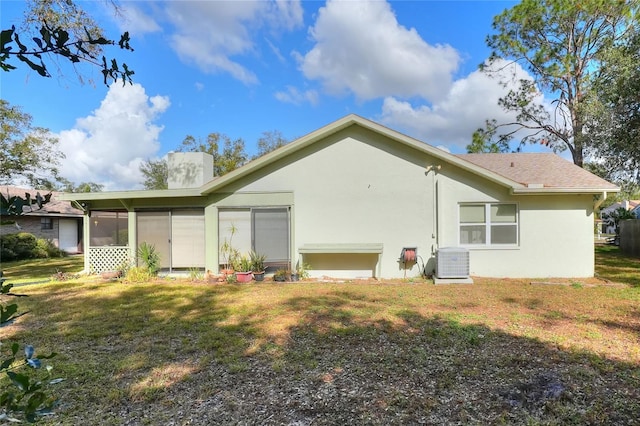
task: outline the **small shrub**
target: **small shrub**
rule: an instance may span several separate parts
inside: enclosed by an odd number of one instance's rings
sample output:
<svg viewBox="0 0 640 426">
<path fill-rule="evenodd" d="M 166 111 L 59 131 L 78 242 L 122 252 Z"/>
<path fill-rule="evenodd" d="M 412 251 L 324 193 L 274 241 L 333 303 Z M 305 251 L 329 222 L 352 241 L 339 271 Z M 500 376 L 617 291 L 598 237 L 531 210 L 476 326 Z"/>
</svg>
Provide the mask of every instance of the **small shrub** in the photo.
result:
<svg viewBox="0 0 640 426">
<path fill-rule="evenodd" d="M 135 283 L 142 283 L 147 282 L 151 280 L 156 276 L 153 274 L 145 267 L 132 267 L 128 269 L 124 278 L 125 281 Z"/>
<path fill-rule="evenodd" d="M 254 272 L 261 272 L 265 271 L 265 267 L 266 255 L 260 254 L 252 250 L 249 254 L 249 257 L 251 265 L 251 270 Z"/>
<path fill-rule="evenodd" d="M 189 268 L 189 277 L 191 281 L 199 281 L 203 279 L 204 275 L 202 271 L 198 268 L 192 267 L 194 268 Z"/>
<path fill-rule="evenodd" d="M 278 269 L 274 274 L 274 278 L 273 276 L 274 281 L 284 282 L 285 281 L 290 281 L 291 279 L 291 271 L 287 269 Z"/>
<path fill-rule="evenodd" d="M 0 255 L 2 259 L 8 261 L 40 258 L 59 257 L 66 256 L 66 253 L 55 246 L 51 240 L 36 238 L 33 234 L 22 232 L 23 233 L 8 234 L 0 237 L 0 247 L 1 245 Z"/>
<path fill-rule="evenodd" d="M 47 239 L 37 239 L 37 249 L 42 251 L 46 253 L 46 257 L 50 258 L 63 257 L 67 256 L 67 253 L 55 246 L 55 245 L 51 240 Z"/>
<path fill-rule="evenodd" d="M 145 264 L 147 270 L 150 274 L 155 276 L 160 268 L 160 255 L 156 249 L 154 245 L 143 242 L 139 245 L 137 254 L 139 260 Z"/>
<path fill-rule="evenodd" d="M 34 258 L 37 245 L 37 240 L 35 236 L 29 233 L 21 232 L 22 233 L 8 234 L 0 237 L 1 256 L 3 260 L 9 261 L 10 260 L 18 260 Z"/>
<path fill-rule="evenodd" d="M 303 280 L 307 279 L 311 276 L 310 275 L 309 271 L 311 268 L 310 264 L 302 262 L 300 262 L 297 268 L 297 272 L 299 279 Z"/>
</svg>

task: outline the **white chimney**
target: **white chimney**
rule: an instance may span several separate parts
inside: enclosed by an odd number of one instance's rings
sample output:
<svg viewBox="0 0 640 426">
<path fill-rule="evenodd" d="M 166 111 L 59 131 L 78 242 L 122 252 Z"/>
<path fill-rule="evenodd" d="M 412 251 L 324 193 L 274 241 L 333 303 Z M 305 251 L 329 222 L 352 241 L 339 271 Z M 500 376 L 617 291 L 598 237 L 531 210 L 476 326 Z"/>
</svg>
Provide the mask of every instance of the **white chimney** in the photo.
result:
<svg viewBox="0 0 640 426">
<path fill-rule="evenodd" d="M 173 152 L 168 154 L 168 189 L 177 189 L 198 188 L 213 179 L 213 156 L 203 152 Z"/>
</svg>

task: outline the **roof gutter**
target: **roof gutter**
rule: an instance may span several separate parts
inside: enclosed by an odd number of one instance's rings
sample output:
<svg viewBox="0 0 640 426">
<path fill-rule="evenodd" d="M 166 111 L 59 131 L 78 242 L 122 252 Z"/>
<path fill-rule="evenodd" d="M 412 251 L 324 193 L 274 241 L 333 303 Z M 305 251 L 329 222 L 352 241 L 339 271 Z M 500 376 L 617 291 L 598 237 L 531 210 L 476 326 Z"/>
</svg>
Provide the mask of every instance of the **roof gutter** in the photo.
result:
<svg viewBox="0 0 640 426">
<path fill-rule="evenodd" d="M 600 195 L 604 194 L 605 198 L 606 198 L 607 191 L 612 192 L 618 192 L 621 190 L 618 188 L 613 188 L 606 190 L 601 189 L 603 188 L 513 188 L 510 192 L 514 195 L 535 195 L 558 194 L 593 194 Z"/>
</svg>

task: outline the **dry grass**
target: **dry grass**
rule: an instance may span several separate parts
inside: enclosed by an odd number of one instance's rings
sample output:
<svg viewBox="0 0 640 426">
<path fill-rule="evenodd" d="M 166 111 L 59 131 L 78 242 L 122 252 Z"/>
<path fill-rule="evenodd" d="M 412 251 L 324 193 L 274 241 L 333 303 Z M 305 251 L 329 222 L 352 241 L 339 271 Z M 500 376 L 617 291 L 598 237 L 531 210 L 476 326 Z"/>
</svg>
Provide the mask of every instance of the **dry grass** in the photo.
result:
<svg viewBox="0 0 640 426">
<path fill-rule="evenodd" d="M 34 344 L 42 352 L 53 350 L 61 354 L 52 360 L 57 374 L 68 379 L 56 387 L 60 402 L 54 418 L 44 420 L 45 424 L 564 424 L 635 424 L 640 416 L 640 289 L 597 280 L 550 280 L 561 285 L 538 284 L 527 280 L 478 280 L 472 285 L 436 286 L 422 282 L 373 283 L 369 282 L 214 285 L 177 281 L 136 284 L 90 282 L 54 283 L 20 288 L 32 296 L 20 303 L 33 312 L 3 331 L 3 337 Z"/>
<path fill-rule="evenodd" d="M 64 273 L 79 273 L 83 268 L 84 257 L 81 255 L 73 255 L 59 258 L 39 259 L 34 259 L 8 262 L 4 262 L 0 265 L 5 277 L 10 278 L 12 283 L 16 284 L 28 282 L 34 282 L 47 281 L 55 274 L 59 272 Z"/>
</svg>

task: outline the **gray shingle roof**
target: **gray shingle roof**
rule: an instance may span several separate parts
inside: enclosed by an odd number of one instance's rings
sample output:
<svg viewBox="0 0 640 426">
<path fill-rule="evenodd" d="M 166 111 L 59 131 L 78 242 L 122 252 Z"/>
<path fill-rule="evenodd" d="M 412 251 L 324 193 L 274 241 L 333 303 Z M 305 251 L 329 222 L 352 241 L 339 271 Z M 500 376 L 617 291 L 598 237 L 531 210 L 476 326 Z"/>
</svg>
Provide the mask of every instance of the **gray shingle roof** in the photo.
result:
<svg viewBox="0 0 640 426">
<path fill-rule="evenodd" d="M 549 153 L 518 153 L 486 154 L 461 154 L 456 156 L 460 158 L 526 186 L 533 187 L 540 185 L 545 188 L 570 189 L 585 189 L 618 190 L 617 186 L 579 167 L 555 154 Z"/>
<path fill-rule="evenodd" d="M 5 197 L 18 196 L 25 198 L 25 193 L 29 193 L 33 199 L 38 192 L 43 196 L 51 192 L 52 192 L 51 201 L 44 205 L 42 209 L 38 209 L 37 205 L 34 205 L 32 209 L 25 206 L 23 209 L 23 214 L 38 216 L 68 216 L 81 217 L 83 214 L 82 210 L 77 209 L 73 207 L 70 201 L 62 201 L 57 198 L 60 192 L 42 190 L 36 190 L 14 186 L 0 185 L 0 191 Z"/>
</svg>

